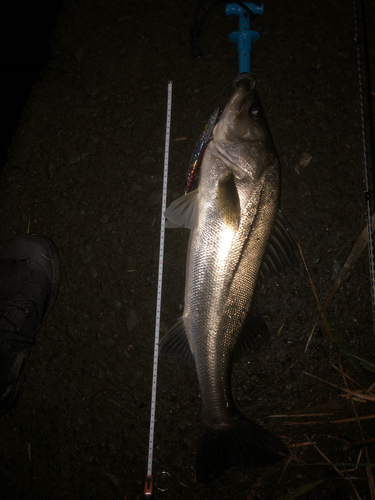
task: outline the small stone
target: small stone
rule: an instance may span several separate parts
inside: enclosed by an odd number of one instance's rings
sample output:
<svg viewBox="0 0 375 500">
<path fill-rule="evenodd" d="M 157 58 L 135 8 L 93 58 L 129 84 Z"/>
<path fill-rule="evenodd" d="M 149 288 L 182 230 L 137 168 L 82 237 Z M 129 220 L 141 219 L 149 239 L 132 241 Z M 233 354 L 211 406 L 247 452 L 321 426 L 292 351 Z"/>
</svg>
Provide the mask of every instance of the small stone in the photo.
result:
<svg viewBox="0 0 375 500">
<path fill-rule="evenodd" d="M 136 183 L 132 183 L 130 187 L 131 192 L 132 191 L 136 191 L 139 192 L 143 191 L 143 187 L 140 185 Z"/>
<path fill-rule="evenodd" d="M 133 207 L 130 205 L 126 205 L 123 211 L 123 215 L 126 217 L 131 215 L 133 212 Z"/>
<path fill-rule="evenodd" d="M 132 378 L 129 380 L 128 385 L 131 388 L 133 388 L 137 386 L 139 382 L 143 377 L 143 372 L 139 371 L 135 371 Z"/>
<path fill-rule="evenodd" d="M 98 277 L 98 273 L 96 269 L 93 267 L 91 267 L 89 271 L 90 275 L 95 279 Z"/>
<path fill-rule="evenodd" d="M 308 153 L 303 153 L 300 158 L 299 161 L 299 165 L 303 167 L 305 167 L 309 164 L 312 159 L 312 155 L 311 155 Z"/>
<path fill-rule="evenodd" d="M 58 363 L 61 361 L 66 357 L 67 353 L 64 351 L 57 351 L 50 356 L 49 361 L 54 363 Z"/>
<path fill-rule="evenodd" d="M 86 250 L 80 249 L 78 250 L 78 254 L 83 263 L 87 264 L 91 260 L 92 256 L 90 252 L 88 251 L 86 246 Z"/>
<path fill-rule="evenodd" d="M 108 348 L 113 347 L 115 345 L 115 341 L 111 338 L 106 338 L 104 339 L 99 339 L 99 344 L 101 347 Z"/>
<path fill-rule="evenodd" d="M 129 331 L 133 330 L 137 325 L 138 323 L 138 319 L 136 311 L 134 309 L 130 309 L 132 310 L 129 310 L 126 321 L 127 327 Z"/>
<path fill-rule="evenodd" d="M 155 163 L 155 159 L 153 157 L 147 156 L 145 157 L 141 160 L 141 164 L 154 163 Z"/>
</svg>

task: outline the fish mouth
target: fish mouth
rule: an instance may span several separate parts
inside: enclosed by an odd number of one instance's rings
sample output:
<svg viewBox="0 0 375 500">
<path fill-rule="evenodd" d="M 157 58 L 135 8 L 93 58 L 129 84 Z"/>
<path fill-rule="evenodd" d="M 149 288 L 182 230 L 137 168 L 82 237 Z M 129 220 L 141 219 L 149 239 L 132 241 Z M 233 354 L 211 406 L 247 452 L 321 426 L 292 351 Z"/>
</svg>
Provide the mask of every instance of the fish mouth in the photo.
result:
<svg viewBox="0 0 375 500">
<path fill-rule="evenodd" d="M 252 75 L 248 73 L 242 73 L 234 80 L 234 84 L 236 91 L 229 106 L 229 112 L 238 115 L 251 108 L 253 104 L 255 97 L 256 91 L 254 90 L 256 86 L 256 78 Z"/>
<path fill-rule="evenodd" d="M 243 72 L 234 79 L 233 84 L 233 85 L 235 89 L 240 88 L 238 87 L 244 83 L 245 83 L 249 84 L 253 90 L 256 86 L 257 80 L 255 76 L 249 73 Z"/>
<path fill-rule="evenodd" d="M 240 115 L 245 107 L 250 107 L 252 102 L 251 96 L 252 90 L 250 86 L 243 84 L 238 90 L 238 94 L 234 98 L 229 108 L 230 112 L 236 115 Z"/>
<path fill-rule="evenodd" d="M 251 105 L 252 101 L 253 89 L 255 88 L 256 80 L 252 75 L 248 74 L 241 74 L 239 78 L 242 78 L 235 82 L 235 86 L 237 91 L 234 96 L 232 102 L 229 107 L 230 112 L 237 115 L 241 114 L 245 106 L 247 107 Z"/>
</svg>

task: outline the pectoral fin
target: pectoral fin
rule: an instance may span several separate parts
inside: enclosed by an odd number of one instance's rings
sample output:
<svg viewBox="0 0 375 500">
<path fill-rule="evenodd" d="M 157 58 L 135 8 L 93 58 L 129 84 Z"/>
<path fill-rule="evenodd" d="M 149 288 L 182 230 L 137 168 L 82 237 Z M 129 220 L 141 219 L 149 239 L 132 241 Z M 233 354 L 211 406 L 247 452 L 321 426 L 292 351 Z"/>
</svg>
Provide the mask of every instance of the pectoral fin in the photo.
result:
<svg viewBox="0 0 375 500">
<path fill-rule="evenodd" d="M 166 209 L 165 213 L 166 223 L 166 227 L 172 228 L 177 227 L 183 227 L 191 229 L 193 228 L 196 222 L 197 214 L 197 204 L 198 206 L 197 198 L 199 190 L 196 189 L 172 202 L 170 206 Z"/>
<path fill-rule="evenodd" d="M 239 228 L 241 214 L 239 197 L 233 173 L 229 172 L 220 180 L 218 184 L 216 200 L 217 202 L 217 206 L 222 218 L 226 225 L 235 230 Z"/>
</svg>

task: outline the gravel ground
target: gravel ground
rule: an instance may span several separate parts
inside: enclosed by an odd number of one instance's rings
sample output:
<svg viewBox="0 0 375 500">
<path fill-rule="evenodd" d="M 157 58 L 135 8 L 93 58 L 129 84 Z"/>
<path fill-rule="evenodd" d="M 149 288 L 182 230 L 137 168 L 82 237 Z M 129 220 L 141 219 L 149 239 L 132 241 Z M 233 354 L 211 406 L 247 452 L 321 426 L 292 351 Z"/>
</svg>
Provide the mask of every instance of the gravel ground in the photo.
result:
<svg viewBox="0 0 375 500">
<path fill-rule="evenodd" d="M 51 56 L 30 93 L 8 155 L 0 183 L 0 246 L 28 230 L 48 235 L 59 247 L 62 271 L 60 293 L 55 309 L 40 332 L 30 359 L 26 387 L 17 407 L 1 419 L 0 448 L 1 499 L 136 499 L 142 496 L 147 460 L 167 93 L 167 81 L 173 80 L 173 96 L 168 201 L 182 195 L 186 169 L 197 138 L 215 107 L 225 105 L 232 92 L 232 80 L 238 74 L 236 48 L 227 37 L 237 26 L 237 20 L 225 16 L 224 5 L 213 10 L 202 27 L 201 45 L 205 55 L 197 61 L 191 57 L 189 36 L 196 0 L 172 1 L 66 0 L 56 25 Z M 252 68 L 282 164 L 282 207 L 300 242 L 318 295 L 322 302 L 365 225 L 365 210 L 356 52 L 352 2 L 317 0 L 297 3 L 290 0 L 268 0 L 265 13 L 252 24 L 262 34 L 253 51 Z M 282 437 L 289 446 L 312 439 L 332 462 L 357 462 L 359 448 L 343 449 L 343 444 L 362 440 L 357 422 L 334 424 L 329 421 L 354 417 L 351 403 L 333 387 L 306 376 L 304 370 L 342 387 L 342 377 L 330 364 L 338 364 L 337 352 L 322 329 L 317 329 L 305 353 L 306 342 L 317 317 L 317 306 L 303 267 L 276 279 L 268 278 L 261 288 L 259 302 L 272 334 L 270 343 L 234 366 L 233 380 L 235 399 L 245 414 Z M 355 499 L 352 487 L 330 467 L 312 464 L 325 462 L 313 445 L 291 448 L 302 465 L 294 461 L 266 469 L 234 468 L 210 485 L 196 484 L 194 466 L 200 407 L 196 374 L 174 359 L 159 359 L 154 468 L 157 499 L 292 499 L 299 488 L 317 480 L 329 479 L 303 495 L 303 499 Z M 364 252 L 326 310 L 329 323 L 359 355 L 375 362 L 367 252 Z M 163 333 L 178 319 L 182 308 L 187 231 L 178 229 L 167 231 L 166 240 L 161 327 Z M 366 370 L 359 371 L 341 354 L 342 368 L 366 389 L 374 382 L 374 374 Z M 362 500 L 371 499 L 364 466 L 350 473 Z M 375 414 L 374 402 L 355 403 L 360 416 Z M 374 438 L 374 420 L 362 421 L 365 438 Z M 374 33 L 369 29 L 370 59 L 374 68 Z M 270 418 L 274 415 L 315 414 L 306 418 Z M 375 8 L 367 1 L 368 19 L 374 19 Z M 375 461 L 374 450 L 369 447 L 370 460 Z"/>
</svg>

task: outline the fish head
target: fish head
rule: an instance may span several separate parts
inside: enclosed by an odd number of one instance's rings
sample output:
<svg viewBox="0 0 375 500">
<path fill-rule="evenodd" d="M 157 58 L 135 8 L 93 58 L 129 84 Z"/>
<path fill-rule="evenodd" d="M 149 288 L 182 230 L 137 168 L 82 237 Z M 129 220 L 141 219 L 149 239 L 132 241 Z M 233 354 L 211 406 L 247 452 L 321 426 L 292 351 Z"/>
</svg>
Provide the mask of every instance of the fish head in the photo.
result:
<svg viewBox="0 0 375 500">
<path fill-rule="evenodd" d="M 253 181 L 258 180 L 268 166 L 278 163 L 277 154 L 265 116 L 260 98 L 252 83 L 248 79 L 243 79 L 238 84 L 237 88 L 230 99 L 213 131 L 213 140 L 220 154 L 237 176 L 249 175 Z"/>
</svg>

